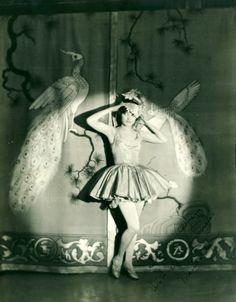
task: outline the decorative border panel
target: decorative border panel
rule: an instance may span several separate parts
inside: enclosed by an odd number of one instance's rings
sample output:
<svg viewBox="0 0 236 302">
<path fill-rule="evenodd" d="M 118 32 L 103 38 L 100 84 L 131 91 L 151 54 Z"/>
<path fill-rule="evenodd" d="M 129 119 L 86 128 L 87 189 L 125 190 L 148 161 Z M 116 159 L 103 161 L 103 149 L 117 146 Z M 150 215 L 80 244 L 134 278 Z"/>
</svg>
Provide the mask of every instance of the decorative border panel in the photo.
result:
<svg viewBox="0 0 236 302">
<path fill-rule="evenodd" d="M 0 239 L 0 270 L 32 270 L 39 271 L 78 272 L 96 271 L 100 267 L 102 272 L 106 272 L 107 264 L 107 238 L 94 235 L 75 236 L 48 234 L 46 235 L 38 234 L 2 233 Z M 174 267 L 186 270 L 186 267 L 207 268 L 207 270 L 224 267 L 232 269 L 236 266 L 236 234 L 220 234 L 192 235 L 182 234 L 173 236 L 146 236 L 137 240 L 134 253 L 134 265 L 139 267 L 140 272 L 144 268 L 149 268 L 150 272 L 153 267 L 163 269 L 170 267 Z"/>
<path fill-rule="evenodd" d="M 161 236 L 147 236 L 144 238 L 140 238 L 136 241 L 134 256 L 134 264 L 141 266 L 167 266 L 171 265 L 178 266 L 187 266 L 185 265 L 194 266 L 217 265 L 236 265 L 236 234 L 225 234 L 187 235 L 179 234 L 181 235 Z"/>
<path fill-rule="evenodd" d="M 94 235 L 73 235 L 73 236 L 49 234 L 42 235 L 36 234 L 2 233 L 0 239 L 0 270 L 1 268 L 1 264 L 17 264 L 47 266 L 63 266 L 67 267 L 96 266 L 106 266 L 107 250 L 106 243 L 107 239 L 105 237 L 101 237 Z"/>
</svg>

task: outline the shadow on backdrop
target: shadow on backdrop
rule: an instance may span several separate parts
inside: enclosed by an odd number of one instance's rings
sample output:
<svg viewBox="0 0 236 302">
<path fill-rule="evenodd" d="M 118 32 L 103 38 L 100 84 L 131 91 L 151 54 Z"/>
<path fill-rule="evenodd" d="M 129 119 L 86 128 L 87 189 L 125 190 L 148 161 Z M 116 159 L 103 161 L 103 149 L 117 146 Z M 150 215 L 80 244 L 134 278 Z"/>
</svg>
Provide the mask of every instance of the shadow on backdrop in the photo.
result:
<svg viewBox="0 0 236 302">
<path fill-rule="evenodd" d="M 100 135 L 102 139 L 105 153 L 106 162 L 106 166 L 102 168 L 94 174 L 91 178 L 84 186 L 81 190 L 78 195 L 78 199 L 88 203 L 93 202 L 100 203 L 100 209 L 105 210 L 109 209 L 113 218 L 116 224 L 118 231 L 116 235 L 115 240 L 114 254 L 117 254 L 122 234 L 126 230 L 127 226 L 126 222 L 118 206 L 116 209 L 110 209 L 108 203 L 105 201 L 99 201 L 90 196 L 90 192 L 97 182 L 100 177 L 107 168 L 108 167 L 114 164 L 113 155 L 112 157 L 111 147 L 109 142 L 106 136 L 96 131 L 87 124 L 87 118 L 95 113 L 105 109 L 109 107 L 109 105 L 105 105 L 90 111 L 85 112 L 75 117 L 74 122 L 79 126 L 87 130 L 92 131 Z"/>
</svg>

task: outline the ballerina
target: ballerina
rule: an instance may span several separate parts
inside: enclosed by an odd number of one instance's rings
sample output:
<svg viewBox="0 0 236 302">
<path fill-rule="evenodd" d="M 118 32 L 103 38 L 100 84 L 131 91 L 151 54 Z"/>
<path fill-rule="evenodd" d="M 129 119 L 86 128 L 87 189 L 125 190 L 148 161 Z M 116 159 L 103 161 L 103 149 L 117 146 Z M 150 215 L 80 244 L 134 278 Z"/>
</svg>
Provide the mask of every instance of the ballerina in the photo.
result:
<svg viewBox="0 0 236 302">
<path fill-rule="evenodd" d="M 166 137 L 142 116 L 143 96 L 135 89 L 123 94 L 124 100 L 120 105 L 116 105 L 96 113 L 87 118 L 87 122 L 92 128 L 106 136 L 110 144 L 114 160 L 114 165 L 107 167 L 89 193 L 92 197 L 108 204 L 110 208 L 114 208 L 119 207 L 126 222 L 127 228 L 122 235 L 118 252 L 114 257 L 112 263 L 112 274 L 115 278 L 119 278 L 124 256 L 124 267 L 129 276 L 135 280 L 139 278 L 132 264 L 133 251 L 140 225 L 139 219 L 144 205 L 151 202 L 161 195 L 168 193 L 170 189 L 179 187 L 175 182 L 166 180 L 155 170 L 139 165 L 139 155 L 142 142 L 145 141 L 151 143 L 163 143 L 167 142 Z M 117 127 L 111 126 L 99 120 L 104 116 L 113 112 L 117 112 Z M 142 132 L 144 126 L 148 131 Z"/>
</svg>

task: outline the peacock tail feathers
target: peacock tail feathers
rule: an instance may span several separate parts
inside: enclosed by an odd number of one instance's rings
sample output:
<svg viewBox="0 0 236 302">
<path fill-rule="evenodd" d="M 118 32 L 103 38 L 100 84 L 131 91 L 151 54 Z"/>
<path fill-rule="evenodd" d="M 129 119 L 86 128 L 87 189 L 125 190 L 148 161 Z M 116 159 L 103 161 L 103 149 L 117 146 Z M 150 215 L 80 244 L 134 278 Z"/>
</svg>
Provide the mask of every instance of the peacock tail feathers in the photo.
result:
<svg viewBox="0 0 236 302">
<path fill-rule="evenodd" d="M 169 116 L 168 114 L 168 118 L 174 142 L 175 148 L 176 157 L 178 164 L 180 168 L 184 174 L 190 177 L 194 177 L 201 176 L 204 172 L 207 166 L 207 159 L 202 145 L 195 132 L 185 119 L 173 112 Z"/>
<path fill-rule="evenodd" d="M 10 204 L 13 212 L 24 212 L 35 202 L 55 174 L 61 157 L 63 136 L 64 135 L 63 131 L 64 123 L 63 118 L 57 111 L 44 117 L 44 119 L 37 119 L 33 122 L 22 147 L 14 168 L 9 192 Z"/>
</svg>

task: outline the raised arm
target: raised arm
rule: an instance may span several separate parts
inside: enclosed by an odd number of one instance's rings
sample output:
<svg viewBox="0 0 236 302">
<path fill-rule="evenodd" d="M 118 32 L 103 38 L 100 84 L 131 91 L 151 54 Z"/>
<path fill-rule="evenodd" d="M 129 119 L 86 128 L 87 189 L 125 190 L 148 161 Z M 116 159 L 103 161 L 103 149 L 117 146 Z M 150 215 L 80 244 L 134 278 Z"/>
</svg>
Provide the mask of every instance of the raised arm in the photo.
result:
<svg viewBox="0 0 236 302">
<path fill-rule="evenodd" d="M 143 140 L 152 143 L 163 143 L 167 142 L 167 138 L 157 129 L 148 121 L 145 120 L 144 117 L 140 116 L 141 122 L 142 120 L 143 126 L 149 131 L 142 131 L 142 128 L 140 132 L 142 136 Z"/>
<path fill-rule="evenodd" d="M 107 136 L 110 142 L 114 141 L 113 140 L 115 129 L 113 126 L 110 126 L 99 120 L 106 115 L 119 109 L 120 105 L 116 105 L 118 106 L 113 106 L 95 113 L 87 118 L 87 122 L 89 126 L 90 126 L 97 131 Z"/>
</svg>

